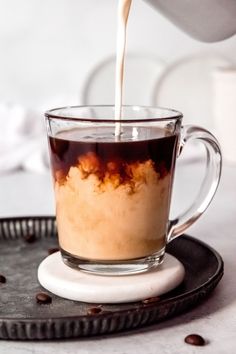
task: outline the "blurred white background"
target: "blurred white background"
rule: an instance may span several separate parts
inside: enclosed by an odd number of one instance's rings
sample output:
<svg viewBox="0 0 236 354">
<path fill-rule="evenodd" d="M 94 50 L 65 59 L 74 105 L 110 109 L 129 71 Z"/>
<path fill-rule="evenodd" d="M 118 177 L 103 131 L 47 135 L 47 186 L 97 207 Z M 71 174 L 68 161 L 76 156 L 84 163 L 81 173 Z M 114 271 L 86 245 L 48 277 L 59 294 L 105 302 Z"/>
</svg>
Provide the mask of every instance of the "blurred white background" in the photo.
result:
<svg viewBox="0 0 236 354">
<path fill-rule="evenodd" d="M 118 0 L 0 0 L 0 105 L 14 104 L 28 111 L 30 109 L 39 113 L 49 108 L 73 104 L 83 104 L 85 100 L 84 90 L 88 88 L 88 79 L 100 63 L 114 55 L 116 47 L 116 11 Z M 204 87 L 204 79 L 209 87 L 209 76 L 203 76 L 209 66 L 204 67 L 200 85 L 196 84 L 197 70 L 201 70 L 202 62 L 206 54 L 209 65 L 215 65 L 220 61 L 231 64 L 236 64 L 236 36 L 219 43 L 201 43 L 187 36 L 142 0 L 134 0 L 129 20 L 127 53 L 138 53 L 147 59 L 147 66 L 156 59 L 159 66 L 163 62 L 163 70 L 167 70 L 185 57 L 200 56 L 200 61 L 193 65 L 193 79 L 191 79 L 191 65 L 186 72 L 180 70 L 177 76 L 170 80 L 171 93 L 167 84 L 167 93 L 164 98 L 158 93 L 159 101 L 155 96 L 155 92 L 145 92 L 145 102 L 140 102 L 140 91 L 137 101 L 125 102 L 138 104 L 147 103 L 166 103 L 173 108 L 182 110 L 189 115 L 194 111 L 202 97 L 194 97 L 194 86 Z M 147 90 L 144 83 L 135 72 L 132 78 L 127 74 L 129 81 L 129 91 L 138 86 Z M 100 80 L 98 90 L 101 94 L 108 87 L 111 96 L 110 87 L 113 87 L 111 75 L 105 75 L 104 80 Z M 2 115 L 0 108 L 0 122 L 6 124 L 8 118 L 6 109 Z M 208 98 L 204 93 L 204 103 L 200 110 L 203 111 Z M 192 95 L 185 97 L 184 85 Z M 180 91 L 179 76 L 183 79 L 182 87 Z M 178 106 L 178 100 L 173 99 L 182 95 Z M 18 128 L 24 120 L 21 116 Z M 155 85 L 158 85 L 159 71 Z M 104 93 L 104 103 L 108 103 Z M 206 120 L 206 127 L 210 126 Z"/>
<path fill-rule="evenodd" d="M 0 101 L 10 101 L 19 103 L 31 108 L 47 108 L 53 105 L 59 105 L 81 103 L 82 92 L 84 81 L 94 66 L 105 58 L 115 53 L 116 25 L 116 14 L 117 0 L 0 0 L 0 46 L 1 50 L 0 63 Z M 156 12 L 142 0 L 134 0 L 130 18 L 128 33 L 128 52 L 141 52 L 155 56 L 162 59 L 167 63 L 171 63 L 184 56 L 195 53 L 204 52 L 218 53 L 227 56 L 236 63 L 236 38 L 234 37 L 221 43 L 209 44 L 198 42 L 188 37 L 161 15 Z"/>
</svg>

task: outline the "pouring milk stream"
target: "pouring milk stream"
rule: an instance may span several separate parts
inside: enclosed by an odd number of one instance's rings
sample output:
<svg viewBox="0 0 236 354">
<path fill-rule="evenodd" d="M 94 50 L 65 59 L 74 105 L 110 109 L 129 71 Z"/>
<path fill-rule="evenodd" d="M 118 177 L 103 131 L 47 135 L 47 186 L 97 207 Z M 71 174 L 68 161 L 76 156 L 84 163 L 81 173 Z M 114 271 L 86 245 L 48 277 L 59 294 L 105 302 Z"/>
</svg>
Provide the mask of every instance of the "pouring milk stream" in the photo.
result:
<svg viewBox="0 0 236 354">
<path fill-rule="evenodd" d="M 119 0 L 118 9 L 118 18 L 117 41 L 116 73 L 115 88 L 115 119 L 120 121 L 122 114 L 122 107 L 123 85 L 124 67 L 124 63 L 126 43 L 126 31 L 129 14 L 132 0 Z M 115 136 L 118 141 L 121 134 L 121 123 L 115 123 Z"/>
</svg>

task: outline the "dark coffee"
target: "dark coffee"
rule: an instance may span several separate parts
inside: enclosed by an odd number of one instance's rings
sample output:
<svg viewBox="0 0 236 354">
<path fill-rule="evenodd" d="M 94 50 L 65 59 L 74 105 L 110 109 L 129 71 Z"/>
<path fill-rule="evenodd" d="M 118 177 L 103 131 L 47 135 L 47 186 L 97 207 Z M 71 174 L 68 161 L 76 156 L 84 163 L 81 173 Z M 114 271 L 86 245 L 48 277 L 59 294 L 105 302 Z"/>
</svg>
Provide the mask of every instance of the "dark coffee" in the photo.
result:
<svg viewBox="0 0 236 354">
<path fill-rule="evenodd" d="M 133 178 L 127 166 L 151 161 L 156 172 L 162 177 L 171 171 L 173 164 L 175 154 L 177 139 L 176 135 L 168 136 L 163 136 L 163 132 L 159 129 L 155 131 L 159 133 L 160 138 L 141 141 L 120 141 L 122 142 L 92 141 L 79 141 L 67 140 L 63 138 L 49 137 L 51 156 L 51 161 L 55 178 L 58 171 L 61 177 L 66 178 L 71 166 L 76 166 L 86 160 L 90 160 L 91 166 L 87 166 L 88 170 L 84 169 L 84 174 L 95 173 L 102 182 L 108 172 L 109 175 L 120 175 L 120 183 L 127 183 Z M 66 136 L 69 135 L 67 131 Z"/>
</svg>

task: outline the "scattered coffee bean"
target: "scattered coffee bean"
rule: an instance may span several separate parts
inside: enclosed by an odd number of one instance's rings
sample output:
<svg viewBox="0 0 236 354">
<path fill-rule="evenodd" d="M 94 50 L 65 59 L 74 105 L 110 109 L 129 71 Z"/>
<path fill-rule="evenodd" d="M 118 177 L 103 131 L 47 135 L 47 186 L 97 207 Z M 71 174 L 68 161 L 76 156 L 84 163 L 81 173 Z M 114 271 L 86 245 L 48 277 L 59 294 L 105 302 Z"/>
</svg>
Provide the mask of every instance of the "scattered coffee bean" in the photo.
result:
<svg viewBox="0 0 236 354">
<path fill-rule="evenodd" d="M 2 275 L 0 275 L 0 283 L 6 283 L 6 277 Z"/>
<path fill-rule="evenodd" d="M 24 236 L 24 238 L 25 242 L 30 243 L 32 243 L 36 241 L 36 238 L 34 234 L 28 234 Z"/>
<path fill-rule="evenodd" d="M 52 300 L 51 296 L 46 293 L 41 292 L 41 293 L 36 294 L 36 299 L 37 303 L 42 304 L 49 304 L 53 301 Z"/>
<path fill-rule="evenodd" d="M 155 297 L 153 297 L 142 300 L 143 305 L 144 304 L 148 304 L 157 302 L 161 300 L 161 298 L 157 296 Z"/>
<path fill-rule="evenodd" d="M 94 315 L 102 312 L 102 309 L 99 307 L 92 307 L 94 308 L 90 308 L 87 310 L 87 314 L 90 315 Z"/>
<path fill-rule="evenodd" d="M 59 251 L 59 248 L 57 247 L 53 248 L 49 248 L 48 250 L 48 254 L 50 255 Z"/>
<path fill-rule="evenodd" d="M 205 342 L 204 338 L 197 334 L 191 334 L 185 337 L 185 341 L 188 345 L 189 344 L 197 346 L 204 346 L 205 344 Z"/>
</svg>

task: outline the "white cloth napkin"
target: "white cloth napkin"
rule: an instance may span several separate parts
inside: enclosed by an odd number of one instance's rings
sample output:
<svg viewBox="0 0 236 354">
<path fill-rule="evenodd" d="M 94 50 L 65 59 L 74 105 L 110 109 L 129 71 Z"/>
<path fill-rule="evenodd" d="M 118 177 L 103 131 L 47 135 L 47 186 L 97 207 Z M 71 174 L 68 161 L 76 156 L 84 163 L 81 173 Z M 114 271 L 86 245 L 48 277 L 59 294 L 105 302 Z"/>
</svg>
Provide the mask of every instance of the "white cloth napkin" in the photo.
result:
<svg viewBox="0 0 236 354">
<path fill-rule="evenodd" d="M 46 130 L 44 124 L 43 114 L 38 111 L 28 110 L 25 109 L 21 106 L 14 104 L 10 104 L 0 103 L 0 127 L 1 125 L 0 134 L 0 173 L 4 173 L 16 169 L 24 169 L 36 172 L 44 172 L 48 167 L 48 156 L 47 145 Z"/>
</svg>

